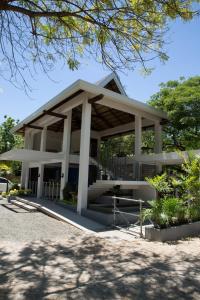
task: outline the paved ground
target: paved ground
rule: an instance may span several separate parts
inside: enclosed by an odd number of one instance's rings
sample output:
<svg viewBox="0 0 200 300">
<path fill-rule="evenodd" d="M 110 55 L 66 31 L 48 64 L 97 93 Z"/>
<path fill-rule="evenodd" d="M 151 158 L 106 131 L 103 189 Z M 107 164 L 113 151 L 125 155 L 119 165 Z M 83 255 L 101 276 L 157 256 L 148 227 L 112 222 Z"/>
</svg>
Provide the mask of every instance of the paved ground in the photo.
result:
<svg viewBox="0 0 200 300">
<path fill-rule="evenodd" d="M 7 230 L 7 237 L 0 234 L 0 299 L 8 300 L 73 299 L 113 299 L 155 300 L 180 299 L 196 300 L 200 299 L 200 239 L 198 238 L 170 244 L 153 243 L 138 239 L 126 241 L 101 238 L 96 235 L 77 234 L 71 227 L 45 216 L 27 214 L 20 214 L 24 221 L 17 221 L 16 213 L 12 212 L 8 213 L 0 206 L 0 211 L 5 213 L 0 215 L 0 231 Z M 10 230 L 5 228 L 14 224 L 19 227 L 14 229 L 16 236 L 9 234 Z M 42 230 L 43 234 L 33 234 L 33 228 Z M 24 225 L 24 233 L 19 233 Z M 48 232 L 54 230 L 54 235 Z M 32 236 L 31 241 L 28 237 Z"/>
<path fill-rule="evenodd" d="M 0 241 L 29 241 L 45 239 L 57 240 L 61 240 L 65 239 L 69 237 L 75 237 L 82 233 L 79 229 L 66 223 L 60 222 L 39 212 L 34 213 L 30 213 L 22 209 L 18 208 L 15 209 L 17 212 L 12 211 L 2 205 L 8 202 L 4 200 L 0 200 Z"/>
</svg>

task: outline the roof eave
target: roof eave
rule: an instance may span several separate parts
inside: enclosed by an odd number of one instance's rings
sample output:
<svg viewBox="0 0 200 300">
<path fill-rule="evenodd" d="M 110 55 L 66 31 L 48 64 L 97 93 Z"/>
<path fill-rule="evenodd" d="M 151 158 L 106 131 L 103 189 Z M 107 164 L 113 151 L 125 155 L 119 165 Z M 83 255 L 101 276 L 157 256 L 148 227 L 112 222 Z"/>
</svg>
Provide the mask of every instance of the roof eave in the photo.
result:
<svg viewBox="0 0 200 300">
<path fill-rule="evenodd" d="M 102 94 L 106 97 L 110 98 L 111 99 L 120 103 L 134 107 L 139 110 L 149 113 L 158 117 L 162 119 L 168 119 L 167 114 L 152 107 L 146 104 L 130 98 L 124 95 L 119 94 L 105 88 L 90 83 L 86 81 L 82 80 L 79 79 L 72 84 L 67 88 L 60 93 L 42 106 L 37 110 L 14 127 L 11 130 L 12 133 L 15 133 L 21 129 L 24 125 L 25 124 L 27 124 L 36 118 L 44 111 L 52 108 L 52 107 L 60 102 L 64 99 L 76 92 L 76 91 L 81 90 L 88 92 L 95 95 Z"/>
</svg>

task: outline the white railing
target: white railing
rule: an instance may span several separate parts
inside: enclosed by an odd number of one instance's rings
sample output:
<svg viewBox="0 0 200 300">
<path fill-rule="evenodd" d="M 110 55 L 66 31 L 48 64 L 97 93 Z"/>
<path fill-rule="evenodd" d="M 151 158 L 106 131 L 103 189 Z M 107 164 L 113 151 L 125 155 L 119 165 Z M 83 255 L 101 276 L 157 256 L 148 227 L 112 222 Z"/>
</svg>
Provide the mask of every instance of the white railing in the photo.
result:
<svg viewBox="0 0 200 300">
<path fill-rule="evenodd" d="M 113 226 L 120 229 L 123 227 L 118 225 L 117 224 L 117 216 L 121 216 L 121 218 L 125 221 L 126 225 L 127 228 L 139 226 L 140 228 L 139 234 L 141 238 L 142 236 L 143 238 L 142 228 L 143 224 L 142 215 L 142 205 L 144 202 L 143 200 L 139 199 L 140 200 L 127 198 L 113 196 Z M 140 212 L 136 213 L 128 212 L 120 210 L 117 206 L 117 201 L 115 200 L 119 200 L 133 202 L 139 205 L 138 210 Z M 133 223 L 130 222 L 127 217 L 129 216 L 132 217 L 136 217 L 136 221 Z"/>
<path fill-rule="evenodd" d="M 59 200 L 60 196 L 60 182 L 50 181 L 46 182 L 44 182 L 43 185 L 43 196 L 46 200 L 47 199 L 55 201 Z"/>
</svg>

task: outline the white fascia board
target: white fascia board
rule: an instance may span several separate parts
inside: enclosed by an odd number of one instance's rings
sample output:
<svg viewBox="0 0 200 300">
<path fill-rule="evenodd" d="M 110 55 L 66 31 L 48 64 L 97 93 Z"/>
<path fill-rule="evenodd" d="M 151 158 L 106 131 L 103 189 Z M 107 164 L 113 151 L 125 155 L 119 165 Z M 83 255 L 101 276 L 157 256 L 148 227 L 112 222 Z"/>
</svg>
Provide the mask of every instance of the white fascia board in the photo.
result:
<svg viewBox="0 0 200 300">
<path fill-rule="evenodd" d="M 80 84 L 81 80 L 77 80 L 67 88 L 65 89 L 60 93 L 54 97 L 49 101 L 42 106 L 33 113 L 26 118 L 11 129 L 12 134 L 13 133 L 17 131 L 25 124 L 30 122 L 41 114 L 44 110 L 48 110 L 49 109 L 74 93 L 80 89 Z"/>
<path fill-rule="evenodd" d="M 81 88 L 82 89 L 86 91 L 95 95 L 100 94 L 102 94 L 109 99 L 110 99 L 120 104 L 123 104 L 130 107 L 134 109 L 134 108 L 141 111 L 141 115 L 143 111 L 144 112 L 151 114 L 153 116 L 157 117 L 161 119 L 168 119 L 167 114 L 152 107 L 146 104 L 130 98 L 126 96 L 122 95 L 101 87 L 82 80 L 80 80 L 80 84 Z M 101 99 L 99 102 L 100 103 Z"/>
</svg>

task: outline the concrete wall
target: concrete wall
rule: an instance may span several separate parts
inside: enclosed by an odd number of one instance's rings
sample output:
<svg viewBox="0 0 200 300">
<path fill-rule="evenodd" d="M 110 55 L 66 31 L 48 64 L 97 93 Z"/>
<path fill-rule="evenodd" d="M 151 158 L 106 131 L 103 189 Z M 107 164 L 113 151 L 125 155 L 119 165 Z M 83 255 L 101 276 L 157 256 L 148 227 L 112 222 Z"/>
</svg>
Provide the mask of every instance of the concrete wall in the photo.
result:
<svg viewBox="0 0 200 300">
<path fill-rule="evenodd" d="M 57 132 L 47 130 L 47 139 L 46 146 L 46 150 L 52 152 L 60 152 L 62 151 L 62 147 L 63 133 L 61 132 Z M 70 151 L 71 154 L 79 154 L 80 148 L 80 130 L 72 132 L 71 136 Z M 34 134 L 33 141 L 33 150 L 40 150 L 41 131 L 39 132 Z M 91 132 L 91 138 L 96 138 L 97 136 L 95 132 Z"/>
<path fill-rule="evenodd" d="M 133 190 L 133 195 L 134 199 L 140 199 L 145 201 L 152 200 L 156 199 L 156 192 L 153 188 L 149 187 L 150 188 L 144 187 L 146 188 L 142 188 L 137 190 Z"/>
<path fill-rule="evenodd" d="M 33 150 L 38 150 L 39 152 L 40 148 L 41 135 L 41 131 L 36 133 L 33 135 Z"/>
<path fill-rule="evenodd" d="M 62 150 L 62 144 L 63 134 L 62 132 L 58 132 L 50 131 L 48 129 L 47 134 L 47 139 L 46 146 L 46 150 L 52 152 L 61 152 Z"/>
</svg>

